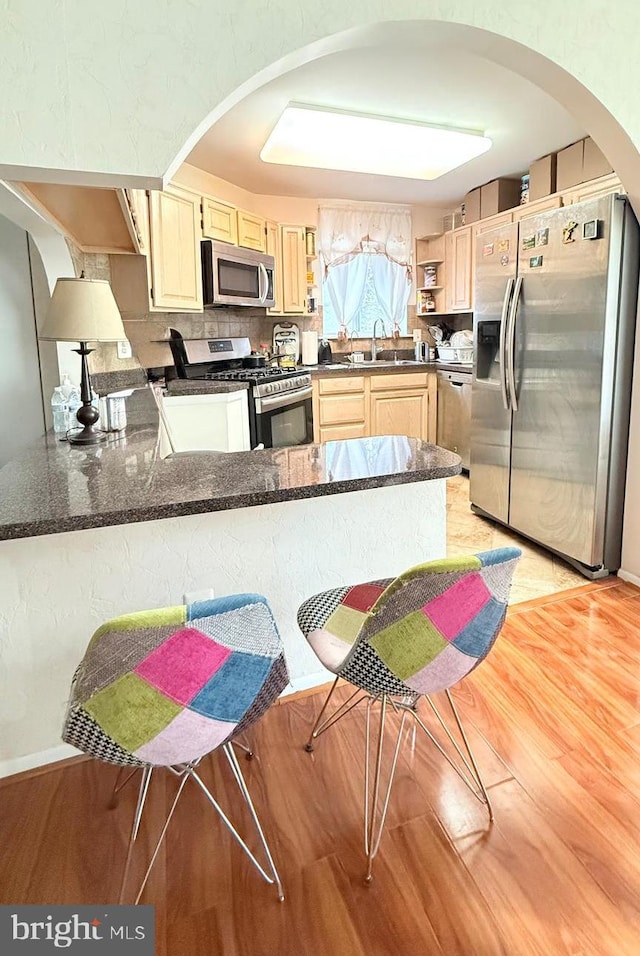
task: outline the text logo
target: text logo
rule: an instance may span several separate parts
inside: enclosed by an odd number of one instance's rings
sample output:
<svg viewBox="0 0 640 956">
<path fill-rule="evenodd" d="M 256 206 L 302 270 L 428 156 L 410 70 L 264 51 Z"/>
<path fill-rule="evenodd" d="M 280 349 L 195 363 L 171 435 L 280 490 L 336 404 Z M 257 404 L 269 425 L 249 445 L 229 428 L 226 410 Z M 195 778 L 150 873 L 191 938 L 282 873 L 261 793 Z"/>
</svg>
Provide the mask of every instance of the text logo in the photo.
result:
<svg viewBox="0 0 640 956">
<path fill-rule="evenodd" d="M 153 906 L 98 905 L 94 906 L 63 906 L 17 905 L 13 906 L 0 906 L 0 953 L 8 953 L 12 956 L 27 956 L 64 951 L 84 956 L 97 952 L 95 956 L 155 956 L 155 915 Z"/>
</svg>

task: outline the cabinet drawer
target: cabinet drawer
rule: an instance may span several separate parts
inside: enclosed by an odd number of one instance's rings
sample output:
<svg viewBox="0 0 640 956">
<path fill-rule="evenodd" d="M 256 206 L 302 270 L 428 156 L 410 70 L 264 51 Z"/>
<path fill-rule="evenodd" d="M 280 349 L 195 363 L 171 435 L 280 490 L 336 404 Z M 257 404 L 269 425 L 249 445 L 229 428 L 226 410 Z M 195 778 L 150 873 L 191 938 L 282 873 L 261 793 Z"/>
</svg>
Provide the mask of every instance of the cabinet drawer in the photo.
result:
<svg viewBox="0 0 640 956">
<path fill-rule="evenodd" d="M 338 393 L 343 393 L 364 392 L 364 377 L 360 376 L 343 377 L 326 379 L 322 379 L 318 380 L 319 392 L 322 395 L 330 395 Z"/>
<path fill-rule="evenodd" d="M 319 428 L 318 441 L 322 443 L 341 440 L 367 437 L 366 426 L 364 422 L 332 425 Z"/>
<path fill-rule="evenodd" d="M 397 390 L 426 387 L 428 372 L 424 372 L 393 374 L 376 374 L 371 376 L 370 386 L 371 391 L 392 390 Z"/>
<path fill-rule="evenodd" d="M 365 422 L 366 418 L 365 411 L 365 396 L 361 395 L 341 395 L 327 396 L 322 398 L 319 405 L 319 422 L 320 426 L 350 422 Z"/>
</svg>

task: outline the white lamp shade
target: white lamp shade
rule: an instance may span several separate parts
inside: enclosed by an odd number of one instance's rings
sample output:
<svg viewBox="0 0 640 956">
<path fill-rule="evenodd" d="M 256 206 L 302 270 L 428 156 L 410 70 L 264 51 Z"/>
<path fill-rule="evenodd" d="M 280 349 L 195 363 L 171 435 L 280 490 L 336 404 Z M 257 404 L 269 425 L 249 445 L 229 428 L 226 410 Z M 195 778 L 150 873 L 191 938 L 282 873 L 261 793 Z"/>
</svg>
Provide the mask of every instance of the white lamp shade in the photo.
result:
<svg viewBox="0 0 640 956">
<path fill-rule="evenodd" d="M 81 342 L 100 341 L 121 341 L 127 338 L 117 305 L 108 281 L 82 278 L 59 278 L 56 283 L 44 325 L 38 338 L 47 340 Z"/>
</svg>

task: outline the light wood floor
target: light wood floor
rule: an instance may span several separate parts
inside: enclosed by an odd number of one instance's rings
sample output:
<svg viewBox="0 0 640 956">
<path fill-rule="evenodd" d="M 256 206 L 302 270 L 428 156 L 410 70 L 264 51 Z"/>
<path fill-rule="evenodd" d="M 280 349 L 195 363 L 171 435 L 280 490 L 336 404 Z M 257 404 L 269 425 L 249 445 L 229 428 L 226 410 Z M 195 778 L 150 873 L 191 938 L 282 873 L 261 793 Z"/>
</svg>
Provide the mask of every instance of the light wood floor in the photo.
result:
<svg viewBox="0 0 640 956">
<path fill-rule="evenodd" d="M 361 832 L 363 713 L 352 713 L 322 739 L 312 755 L 301 747 L 323 697 L 316 694 L 274 706 L 254 731 L 259 758 L 242 764 L 281 870 L 287 898 L 281 905 L 228 837 L 196 787 L 188 787 L 143 901 L 156 903 L 159 928 L 158 953 L 169 956 L 355 956 L 421 954 L 439 956 L 638 956 L 640 943 L 640 590 L 615 580 L 512 609 L 493 653 L 454 693 L 491 790 L 496 822 L 490 826 L 485 811 L 425 740 L 403 750 L 372 886 L 364 886 Z M 116 897 L 136 794 L 127 787 L 116 810 L 106 809 L 116 769 L 88 760 L 0 785 L 0 902 L 75 903 L 110 902 Z M 142 827 L 140 851 L 144 856 L 174 783 L 156 783 Z M 234 806 L 245 823 L 223 760 L 213 754 L 204 772 L 223 804 Z"/>
<path fill-rule="evenodd" d="M 510 600 L 512 604 L 534 599 L 585 584 L 586 579 L 568 563 L 494 521 L 473 514 L 470 509 L 469 496 L 469 481 L 468 476 L 460 475 L 447 480 L 447 546 L 449 555 L 472 553 L 510 545 L 520 547 L 523 553 L 515 574 Z"/>
</svg>

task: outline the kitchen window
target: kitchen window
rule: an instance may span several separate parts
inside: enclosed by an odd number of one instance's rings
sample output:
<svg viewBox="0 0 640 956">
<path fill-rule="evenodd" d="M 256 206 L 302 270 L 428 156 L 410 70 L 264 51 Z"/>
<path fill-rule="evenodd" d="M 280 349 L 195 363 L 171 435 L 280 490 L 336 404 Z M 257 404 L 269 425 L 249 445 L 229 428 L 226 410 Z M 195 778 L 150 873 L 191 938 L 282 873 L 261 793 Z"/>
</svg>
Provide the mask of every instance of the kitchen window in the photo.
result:
<svg viewBox="0 0 640 956">
<path fill-rule="evenodd" d="M 371 336 L 375 320 L 381 319 L 390 334 L 396 324 L 402 335 L 407 333 L 407 305 L 410 289 L 406 267 L 391 261 L 384 255 L 361 253 L 345 263 L 333 267 L 323 281 L 323 331 L 325 336 L 335 337 L 343 322 L 354 337 Z"/>
<path fill-rule="evenodd" d="M 412 223 L 410 206 L 336 202 L 319 206 L 317 238 L 323 274 L 323 331 L 326 336 L 342 339 L 347 335 L 366 336 L 372 334 L 375 319 L 383 320 L 388 335 L 395 331 L 407 333 L 407 308 L 411 286 Z"/>
</svg>

